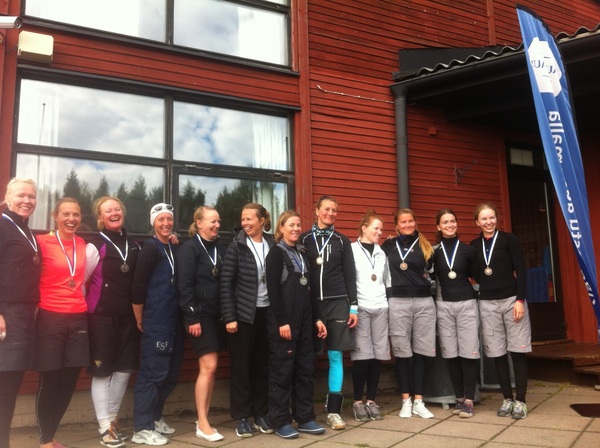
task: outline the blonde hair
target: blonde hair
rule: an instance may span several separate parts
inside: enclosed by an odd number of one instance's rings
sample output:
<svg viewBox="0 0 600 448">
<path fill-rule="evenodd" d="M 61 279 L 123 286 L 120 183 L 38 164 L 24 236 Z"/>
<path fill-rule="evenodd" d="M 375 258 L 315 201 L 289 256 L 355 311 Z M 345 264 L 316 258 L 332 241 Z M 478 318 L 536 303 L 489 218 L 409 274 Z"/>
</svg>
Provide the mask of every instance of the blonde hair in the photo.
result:
<svg viewBox="0 0 600 448">
<path fill-rule="evenodd" d="M 300 217 L 299 213 L 294 210 L 287 210 L 280 214 L 277 221 L 276 225 L 274 238 L 276 242 L 280 242 L 283 236 L 283 234 L 280 229 L 290 218 L 295 217 Z"/>
<path fill-rule="evenodd" d="M 494 204 L 488 202 L 484 202 L 477 205 L 476 209 L 474 213 L 474 220 L 477 221 L 480 213 L 484 210 L 487 209 L 493 210 L 497 219 L 498 215 L 498 211 Z"/>
<path fill-rule="evenodd" d="M 193 221 L 188 230 L 190 237 L 193 237 L 198 234 L 198 228 L 196 222 L 203 219 L 205 215 L 208 211 L 216 211 L 215 207 L 203 205 L 197 208 L 194 212 Z"/>
<path fill-rule="evenodd" d="M 16 184 L 22 183 L 32 185 L 34 188 L 37 196 L 37 184 L 33 179 L 29 178 L 23 178 L 13 177 L 8 183 L 6 189 L 5 198 L 0 205 L 4 204 L 8 204 L 8 197 L 12 192 Z"/>
<path fill-rule="evenodd" d="M 419 232 L 418 236 L 419 242 L 419 246 L 424 256 L 426 262 L 433 256 L 434 250 L 430 243 L 423 234 Z M 402 208 L 397 211 L 394 215 L 394 222 L 396 226 L 399 218 L 403 214 L 410 214 L 415 221 L 415 227 L 417 231 L 418 229 L 417 220 L 414 213 L 411 209 L 407 208 Z"/>
<path fill-rule="evenodd" d="M 122 209 L 123 214 L 124 218 L 126 214 L 126 208 L 123 202 L 119 198 L 110 196 L 104 196 L 95 200 L 92 205 L 92 212 L 96 215 L 97 221 L 97 226 L 99 230 L 104 230 L 104 224 L 101 218 L 101 211 L 100 209 L 102 205 L 110 200 L 116 201 Z"/>
</svg>

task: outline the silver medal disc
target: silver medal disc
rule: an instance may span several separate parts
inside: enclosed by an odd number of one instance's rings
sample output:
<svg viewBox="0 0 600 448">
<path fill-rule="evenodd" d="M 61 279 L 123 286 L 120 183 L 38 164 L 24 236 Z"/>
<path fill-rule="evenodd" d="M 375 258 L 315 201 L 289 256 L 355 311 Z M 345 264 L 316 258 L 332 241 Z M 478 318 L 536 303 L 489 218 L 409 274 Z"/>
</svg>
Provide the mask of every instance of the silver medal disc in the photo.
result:
<svg viewBox="0 0 600 448">
<path fill-rule="evenodd" d="M 70 279 L 68 283 L 68 286 L 71 288 L 75 288 L 76 283 L 75 283 L 74 279 Z"/>
<path fill-rule="evenodd" d="M 457 276 L 456 272 L 455 272 L 451 270 L 451 271 L 448 272 L 448 277 L 451 279 L 455 279 Z"/>
<path fill-rule="evenodd" d="M 211 272 L 214 277 L 218 277 L 219 275 L 219 270 L 216 266 L 212 268 Z"/>
<path fill-rule="evenodd" d="M 307 278 L 304 276 L 302 276 L 299 281 L 302 286 L 306 286 L 308 282 Z"/>
<path fill-rule="evenodd" d="M 320 256 L 316 258 L 316 262 L 318 265 L 322 265 L 324 263 L 324 259 Z"/>
<path fill-rule="evenodd" d="M 34 265 L 39 265 L 40 261 L 40 259 L 37 253 L 33 256 L 32 260 Z"/>
<path fill-rule="evenodd" d="M 399 266 L 401 270 L 407 270 L 408 268 L 408 264 L 404 262 L 401 262 Z"/>
<path fill-rule="evenodd" d="M 125 262 L 124 261 L 120 267 L 121 272 L 126 273 L 129 271 L 129 267 L 127 263 Z"/>
<path fill-rule="evenodd" d="M 484 271 L 485 275 L 489 275 L 488 276 L 492 275 L 493 271 L 490 267 L 486 267 Z"/>
</svg>

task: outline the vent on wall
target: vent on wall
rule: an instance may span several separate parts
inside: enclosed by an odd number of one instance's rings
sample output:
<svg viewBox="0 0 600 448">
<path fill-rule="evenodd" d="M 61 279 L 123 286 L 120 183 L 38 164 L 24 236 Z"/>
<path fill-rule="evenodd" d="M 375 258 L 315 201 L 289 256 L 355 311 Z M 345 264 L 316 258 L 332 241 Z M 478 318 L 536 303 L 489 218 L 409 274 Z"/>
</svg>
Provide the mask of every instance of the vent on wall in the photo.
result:
<svg viewBox="0 0 600 448">
<path fill-rule="evenodd" d="M 52 62 L 53 56 L 53 36 L 25 31 L 21 31 L 19 34 L 17 55 L 19 59 L 38 62 L 47 63 Z"/>
</svg>

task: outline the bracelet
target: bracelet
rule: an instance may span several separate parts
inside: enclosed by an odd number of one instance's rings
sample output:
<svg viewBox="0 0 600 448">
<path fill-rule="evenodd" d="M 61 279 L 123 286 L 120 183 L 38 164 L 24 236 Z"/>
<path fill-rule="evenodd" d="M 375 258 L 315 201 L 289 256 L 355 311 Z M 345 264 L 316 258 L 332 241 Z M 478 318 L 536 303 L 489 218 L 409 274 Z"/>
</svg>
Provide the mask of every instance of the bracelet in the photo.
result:
<svg viewBox="0 0 600 448">
<path fill-rule="evenodd" d="M 358 307 L 357 305 L 354 305 L 350 306 L 350 314 L 356 314 L 354 315 L 358 314 Z"/>
</svg>

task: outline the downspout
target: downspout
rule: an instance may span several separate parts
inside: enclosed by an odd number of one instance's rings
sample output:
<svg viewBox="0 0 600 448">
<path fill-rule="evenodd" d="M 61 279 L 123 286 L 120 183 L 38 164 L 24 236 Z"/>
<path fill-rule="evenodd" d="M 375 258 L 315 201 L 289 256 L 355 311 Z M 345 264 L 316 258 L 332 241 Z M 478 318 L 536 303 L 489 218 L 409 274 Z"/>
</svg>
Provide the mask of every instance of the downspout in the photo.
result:
<svg viewBox="0 0 600 448">
<path fill-rule="evenodd" d="M 395 109 L 396 139 L 397 165 L 397 182 L 399 198 L 399 208 L 409 208 L 410 204 L 409 195 L 408 149 L 407 136 L 406 87 L 402 87 L 394 89 L 395 101 L 394 99 Z"/>
</svg>

